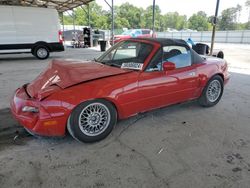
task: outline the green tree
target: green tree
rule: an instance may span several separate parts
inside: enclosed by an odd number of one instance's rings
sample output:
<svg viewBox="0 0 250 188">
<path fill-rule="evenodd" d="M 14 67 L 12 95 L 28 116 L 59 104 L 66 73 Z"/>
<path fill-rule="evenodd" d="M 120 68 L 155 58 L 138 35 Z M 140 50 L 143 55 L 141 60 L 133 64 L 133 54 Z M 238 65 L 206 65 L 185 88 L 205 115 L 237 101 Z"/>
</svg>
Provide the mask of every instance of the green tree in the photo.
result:
<svg viewBox="0 0 250 188">
<path fill-rule="evenodd" d="M 72 25 L 73 24 L 73 20 L 72 17 L 65 13 L 62 15 L 64 15 L 63 18 L 63 22 L 62 21 L 62 17 L 60 17 L 61 23 L 65 23 L 63 24 L 66 25 Z"/>
<path fill-rule="evenodd" d="M 197 13 L 192 15 L 188 20 L 188 27 L 191 29 L 201 31 L 207 31 L 209 27 L 208 17 L 207 16 L 205 12 L 201 11 L 197 12 Z"/>
<path fill-rule="evenodd" d="M 94 28 L 105 29 L 111 28 L 110 27 L 108 23 L 108 16 L 109 16 L 107 11 L 102 10 L 102 7 L 95 2 L 93 2 L 89 4 L 90 20 L 90 26 Z M 73 10 L 75 11 L 70 14 L 74 15 L 73 14 L 75 15 L 75 24 L 78 25 L 83 25 L 87 26 L 88 24 L 88 13 L 87 15 L 88 10 L 87 6 L 83 6 L 85 7 L 79 7 Z M 67 14 L 64 14 L 64 24 L 67 25 L 72 25 L 73 23 L 73 18 Z"/>
<path fill-rule="evenodd" d="M 244 24 L 244 29 L 249 30 L 250 30 L 250 21 L 248 21 L 248 22 Z"/>
<path fill-rule="evenodd" d="M 153 24 L 152 20 L 153 14 L 153 7 L 152 5 L 148 7 L 147 7 L 145 11 L 144 12 L 143 17 L 145 24 L 145 28 L 151 29 Z M 161 23 L 160 23 L 162 19 L 161 18 L 161 11 L 158 5 L 156 5 L 155 8 L 155 30 L 158 31 L 160 30 L 160 27 Z"/>
<path fill-rule="evenodd" d="M 116 11 L 117 13 L 116 15 L 118 19 L 122 19 L 126 24 L 126 25 L 122 27 L 134 28 L 140 28 L 142 26 L 141 24 L 143 13 L 143 9 L 141 9 L 132 5 L 128 3 L 123 3 L 119 8 L 118 6 Z"/>
<path fill-rule="evenodd" d="M 185 28 L 187 24 L 187 17 L 184 15 L 179 15 L 178 12 L 172 12 L 168 13 L 164 15 L 163 14 L 164 29 L 166 30 L 167 28 L 171 28 L 175 29 L 180 30 Z"/>
<path fill-rule="evenodd" d="M 223 10 L 221 16 L 219 17 L 219 21 L 218 25 L 220 30 L 232 30 L 239 29 L 237 22 L 239 13 L 241 10 L 241 6 L 237 5 L 237 7 L 233 7 Z"/>
<path fill-rule="evenodd" d="M 212 30 L 212 25 L 207 21 L 209 20 L 205 12 L 200 11 L 193 15 L 187 20 L 187 15 L 181 15 L 177 12 L 170 12 L 163 15 L 162 16 L 160 7 L 156 5 L 155 10 L 155 31 L 164 31 L 168 28 L 171 28 L 179 30 L 189 27 L 191 29 L 202 31 L 205 30 Z M 147 7 L 146 9 L 140 8 L 128 3 L 121 4 L 122 5 L 114 7 L 115 19 L 115 28 L 119 31 L 116 33 L 122 32 L 122 28 L 152 28 L 152 6 Z M 232 7 L 222 11 L 222 13 L 219 19 L 218 27 L 220 30 L 249 29 L 249 23 L 238 23 L 241 10 L 241 6 L 237 5 L 236 7 Z M 105 29 L 111 29 L 111 10 L 106 11 L 94 1 L 89 4 L 90 14 L 90 24 L 92 28 Z M 88 17 L 87 13 L 88 11 L 87 6 L 83 6 L 84 10 L 80 7 L 74 9 L 75 21 L 75 25 L 88 25 Z M 64 25 L 73 25 L 73 18 L 65 13 L 64 16 Z M 250 7 L 250 0 L 246 0 L 246 6 Z"/>
<path fill-rule="evenodd" d="M 245 3 L 245 5 L 248 9 L 249 13 L 248 18 L 248 22 L 250 22 L 250 0 L 247 0 Z"/>
</svg>

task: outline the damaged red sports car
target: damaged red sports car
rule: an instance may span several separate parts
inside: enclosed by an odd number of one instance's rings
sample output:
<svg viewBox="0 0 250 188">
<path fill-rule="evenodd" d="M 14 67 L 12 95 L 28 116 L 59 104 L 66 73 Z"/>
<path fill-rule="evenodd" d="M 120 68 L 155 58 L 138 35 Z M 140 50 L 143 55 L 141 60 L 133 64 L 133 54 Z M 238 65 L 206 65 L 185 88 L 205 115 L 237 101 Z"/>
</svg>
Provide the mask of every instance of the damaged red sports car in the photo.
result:
<svg viewBox="0 0 250 188">
<path fill-rule="evenodd" d="M 161 39 L 129 39 L 118 43 L 111 48 L 97 59 L 90 61 L 53 60 L 43 72 L 34 80 L 17 89 L 11 101 L 11 110 L 13 115 L 26 130 L 33 134 L 48 136 L 63 136 L 67 131 L 76 139 L 83 142 L 93 142 L 101 140 L 108 136 L 119 119 L 127 118 L 136 114 L 165 106 L 190 100 L 197 99 L 202 106 L 210 107 L 218 103 L 223 93 L 224 85 L 229 81 L 229 76 L 227 64 L 225 60 L 206 56 L 200 56 L 188 46 L 186 42 L 182 40 L 168 39 Z"/>
</svg>

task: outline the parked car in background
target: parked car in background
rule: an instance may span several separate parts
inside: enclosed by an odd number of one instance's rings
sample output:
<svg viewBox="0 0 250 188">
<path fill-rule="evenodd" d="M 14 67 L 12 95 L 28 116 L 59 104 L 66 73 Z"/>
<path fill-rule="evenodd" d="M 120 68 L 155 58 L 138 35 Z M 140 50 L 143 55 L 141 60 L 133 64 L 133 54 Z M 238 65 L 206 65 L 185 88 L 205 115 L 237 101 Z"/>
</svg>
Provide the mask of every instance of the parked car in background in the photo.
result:
<svg viewBox="0 0 250 188">
<path fill-rule="evenodd" d="M 60 29 L 58 13 L 55 9 L 45 8 L 30 7 L 12 6 L 0 6 L 0 54 L 25 53 L 31 53 L 39 59 L 44 59 L 48 58 L 51 52 L 55 52 L 64 51 L 63 41 L 62 36 Z"/>
<path fill-rule="evenodd" d="M 177 32 L 179 31 L 173 28 L 167 28 L 166 32 Z"/>
<path fill-rule="evenodd" d="M 153 39 L 134 39 L 136 38 L 122 41 L 112 47 L 98 58 L 93 61 L 53 60 L 43 72 L 34 80 L 22 86 L 16 90 L 11 101 L 11 111 L 14 116 L 31 134 L 35 134 L 47 136 L 63 136 L 67 131 L 76 139 L 83 142 L 94 142 L 103 139 L 110 134 L 117 121 L 150 110 L 190 100 L 197 99 L 202 106 L 209 107 L 216 105 L 222 97 L 224 85 L 228 82 L 230 76 L 228 72 L 227 62 L 223 59 L 206 56 L 201 56 L 191 49 L 185 41 L 177 39 L 165 39 L 161 38 Z"/>
<path fill-rule="evenodd" d="M 118 35 L 115 35 L 114 38 L 114 44 L 115 44 L 120 41 L 124 39 L 135 38 L 152 38 L 150 37 L 154 38 L 156 37 L 156 33 L 155 33 L 150 29 L 130 29 L 126 31 L 125 30 L 122 34 Z M 111 38 L 110 43 L 112 46 L 112 40 Z"/>
</svg>

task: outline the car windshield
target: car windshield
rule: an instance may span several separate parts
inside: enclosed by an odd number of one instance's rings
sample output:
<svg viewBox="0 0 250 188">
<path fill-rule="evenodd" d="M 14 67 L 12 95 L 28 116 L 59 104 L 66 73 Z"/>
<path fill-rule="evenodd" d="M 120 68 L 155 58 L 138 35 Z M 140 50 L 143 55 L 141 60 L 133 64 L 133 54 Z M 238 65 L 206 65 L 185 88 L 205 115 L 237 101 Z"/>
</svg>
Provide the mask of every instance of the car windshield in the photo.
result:
<svg viewBox="0 0 250 188">
<path fill-rule="evenodd" d="M 124 31 L 121 35 L 132 35 L 133 32 L 134 34 L 134 30 L 126 30 L 128 31 Z"/>
<path fill-rule="evenodd" d="M 128 30 L 122 33 L 121 35 L 129 35 L 133 37 L 136 37 L 142 34 L 142 31 L 139 29 L 130 29 L 132 30 Z"/>
<path fill-rule="evenodd" d="M 120 68 L 138 70 L 142 70 L 144 63 L 144 62 L 150 53 L 152 49 L 152 45 L 147 43 L 131 41 L 124 41 L 117 44 L 111 48 L 96 60 L 96 61 L 107 65 L 119 67 Z"/>
</svg>

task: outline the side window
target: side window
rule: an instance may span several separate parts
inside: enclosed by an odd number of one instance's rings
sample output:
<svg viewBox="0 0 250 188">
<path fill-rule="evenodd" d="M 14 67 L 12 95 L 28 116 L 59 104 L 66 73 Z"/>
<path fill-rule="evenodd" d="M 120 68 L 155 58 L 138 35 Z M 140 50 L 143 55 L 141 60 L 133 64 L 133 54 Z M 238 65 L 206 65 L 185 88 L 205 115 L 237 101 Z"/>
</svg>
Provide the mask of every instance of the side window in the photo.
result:
<svg viewBox="0 0 250 188">
<path fill-rule="evenodd" d="M 159 49 L 151 60 L 146 70 L 146 72 L 161 71 L 162 71 L 162 49 Z"/>
<path fill-rule="evenodd" d="M 142 34 L 150 34 L 150 30 L 142 30 Z"/>
<path fill-rule="evenodd" d="M 140 34 L 141 36 L 141 31 L 137 30 L 136 30 L 134 34 L 135 34 L 135 37 L 139 36 Z"/>
<path fill-rule="evenodd" d="M 146 71 L 148 72 L 157 71 L 162 71 L 162 63 L 165 62 L 171 62 L 175 64 L 176 66 L 176 68 L 180 68 L 190 66 L 191 64 L 191 55 L 190 50 L 183 46 L 165 46 L 160 50 L 158 51 L 151 61 Z"/>
<path fill-rule="evenodd" d="M 163 54 L 162 61 L 165 62 L 167 61 L 170 62 L 174 63 L 176 66 L 176 68 L 180 68 L 190 66 L 191 64 L 191 57 L 190 50 L 183 46 L 164 46 L 163 49 Z"/>
</svg>

